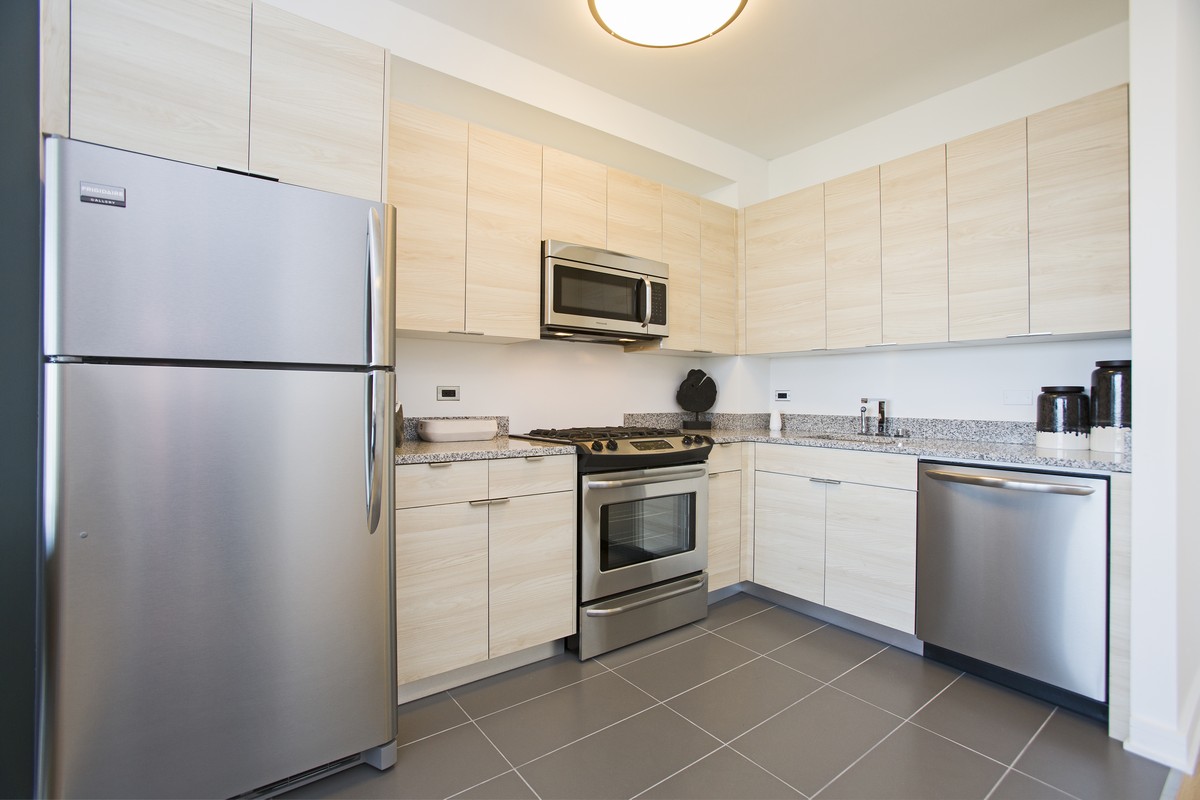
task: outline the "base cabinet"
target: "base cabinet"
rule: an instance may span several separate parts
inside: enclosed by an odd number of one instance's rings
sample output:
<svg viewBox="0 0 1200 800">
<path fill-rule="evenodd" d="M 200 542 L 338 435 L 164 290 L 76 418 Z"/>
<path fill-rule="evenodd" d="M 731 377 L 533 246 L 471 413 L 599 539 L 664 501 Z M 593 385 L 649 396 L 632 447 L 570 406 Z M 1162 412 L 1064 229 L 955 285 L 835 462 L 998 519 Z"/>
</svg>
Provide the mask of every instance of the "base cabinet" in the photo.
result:
<svg viewBox="0 0 1200 800">
<path fill-rule="evenodd" d="M 571 635 L 575 629 L 575 460 L 572 455 L 499 460 L 405 465 L 396 469 L 396 581 L 398 681 L 401 685 Z"/>
<path fill-rule="evenodd" d="M 742 493 L 742 449 L 745 445 L 739 443 L 717 444 L 709 458 L 708 539 L 708 591 L 714 591 L 739 582 L 741 577 Z"/>
<path fill-rule="evenodd" d="M 910 634 L 915 631 L 916 457 L 880 453 L 758 444 L 755 457 L 754 520 L 754 582 Z"/>
</svg>

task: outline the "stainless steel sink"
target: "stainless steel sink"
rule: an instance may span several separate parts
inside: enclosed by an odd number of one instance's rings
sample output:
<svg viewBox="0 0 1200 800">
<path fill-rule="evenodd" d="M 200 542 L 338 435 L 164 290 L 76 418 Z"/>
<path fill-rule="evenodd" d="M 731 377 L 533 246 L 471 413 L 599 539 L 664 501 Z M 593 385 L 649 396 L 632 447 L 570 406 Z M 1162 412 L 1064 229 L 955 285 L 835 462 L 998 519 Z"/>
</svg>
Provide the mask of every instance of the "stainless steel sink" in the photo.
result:
<svg viewBox="0 0 1200 800">
<path fill-rule="evenodd" d="M 838 441 L 899 446 L 907 440 L 906 438 L 868 434 L 808 434 L 807 438 L 823 440 Z"/>
</svg>

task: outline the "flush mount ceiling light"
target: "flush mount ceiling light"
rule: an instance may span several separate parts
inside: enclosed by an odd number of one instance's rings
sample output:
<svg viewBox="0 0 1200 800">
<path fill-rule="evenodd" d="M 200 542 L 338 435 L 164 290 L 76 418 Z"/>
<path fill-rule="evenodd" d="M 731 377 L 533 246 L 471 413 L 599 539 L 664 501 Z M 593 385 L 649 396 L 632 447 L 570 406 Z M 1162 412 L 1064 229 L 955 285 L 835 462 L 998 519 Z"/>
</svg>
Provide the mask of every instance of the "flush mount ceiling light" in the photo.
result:
<svg viewBox="0 0 1200 800">
<path fill-rule="evenodd" d="M 726 27 L 739 15 L 748 0 L 589 0 L 589 8 L 600 26 L 617 38 L 636 45 L 660 48 L 676 47 L 696 42 L 713 35 Z"/>
</svg>

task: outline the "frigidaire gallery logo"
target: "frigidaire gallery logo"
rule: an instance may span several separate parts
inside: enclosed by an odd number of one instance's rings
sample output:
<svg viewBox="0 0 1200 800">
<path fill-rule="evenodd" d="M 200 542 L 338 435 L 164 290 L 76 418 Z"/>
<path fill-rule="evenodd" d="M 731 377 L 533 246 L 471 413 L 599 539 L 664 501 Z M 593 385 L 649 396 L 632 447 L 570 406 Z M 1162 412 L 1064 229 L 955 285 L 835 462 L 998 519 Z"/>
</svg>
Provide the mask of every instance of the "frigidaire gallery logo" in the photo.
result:
<svg viewBox="0 0 1200 800">
<path fill-rule="evenodd" d="M 86 182 L 80 182 L 80 202 L 94 203 L 120 207 L 126 207 L 126 192 L 125 188 Z"/>
</svg>

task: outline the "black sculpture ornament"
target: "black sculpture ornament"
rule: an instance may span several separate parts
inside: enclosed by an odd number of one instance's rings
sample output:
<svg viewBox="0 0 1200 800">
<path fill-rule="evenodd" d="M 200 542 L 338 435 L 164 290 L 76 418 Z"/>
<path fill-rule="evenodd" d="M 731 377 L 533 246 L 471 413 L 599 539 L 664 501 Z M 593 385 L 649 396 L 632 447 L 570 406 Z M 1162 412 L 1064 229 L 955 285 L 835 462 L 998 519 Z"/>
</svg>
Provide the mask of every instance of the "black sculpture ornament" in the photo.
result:
<svg viewBox="0 0 1200 800">
<path fill-rule="evenodd" d="M 676 395 L 676 400 L 680 407 L 687 411 L 693 412 L 696 416 L 696 420 L 683 420 L 682 427 L 689 430 L 706 430 L 711 429 L 711 421 L 700 420 L 700 414 L 708 410 L 714 405 L 717 394 L 717 388 L 714 380 L 701 369 L 691 369 L 680 385 Z"/>
</svg>

